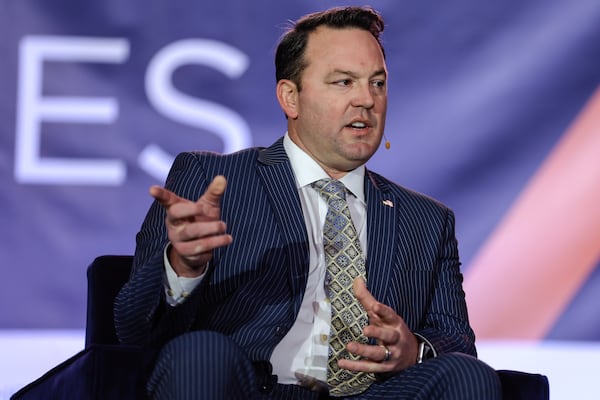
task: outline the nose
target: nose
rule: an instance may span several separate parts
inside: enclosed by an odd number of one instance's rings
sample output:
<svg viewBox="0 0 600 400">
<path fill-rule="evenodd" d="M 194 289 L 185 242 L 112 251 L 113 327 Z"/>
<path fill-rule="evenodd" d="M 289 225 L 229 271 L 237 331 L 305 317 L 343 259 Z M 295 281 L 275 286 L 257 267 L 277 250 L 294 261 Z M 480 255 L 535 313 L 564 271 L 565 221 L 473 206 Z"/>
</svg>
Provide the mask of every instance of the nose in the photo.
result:
<svg viewBox="0 0 600 400">
<path fill-rule="evenodd" d="M 362 107 L 368 109 L 373 108 L 374 104 L 374 94 L 372 93 L 373 87 L 368 83 L 364 83 L 355 86 L 353 93 L 352 103 L 351 104 L 355 107 Z"/>
</svg>

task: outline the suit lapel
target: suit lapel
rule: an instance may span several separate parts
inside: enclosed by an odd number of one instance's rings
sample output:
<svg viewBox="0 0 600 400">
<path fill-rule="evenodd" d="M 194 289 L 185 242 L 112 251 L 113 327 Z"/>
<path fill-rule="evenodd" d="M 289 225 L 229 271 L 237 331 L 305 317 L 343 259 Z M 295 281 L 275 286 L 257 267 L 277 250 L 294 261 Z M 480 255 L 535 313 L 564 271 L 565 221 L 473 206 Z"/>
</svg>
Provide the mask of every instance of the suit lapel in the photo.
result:
<svg viewBox="0 0 600 400">
<path fill-rule="evenodd" d="M 309 253 L 307 233 L 295 179 L 289 160 L 285 152 L 281 138 L 271 146 L 261 151 L 259 155 L 258 176 L 262 179 L 269 201 L 278 221 L 279 229 L 283 236 L 285 249 L 290 259 L 289 272 L 289 283 L 293 294 L 303 293 L 307 282 L 309 265 Z M 293 295 L 294 307 L 297 314 L 301 304 L 302 296 Z"/>
<path fill-rule="evenodd" d="M 386 185 L 376 181 L 374 176 L 367 170 L 365 177 L 365 192 L 367 207 L 367 240 L 368 244 L 367 261 L 367 277 L 369 290 L 377 300 L 384 303 L 389 289 L 390 276 L 393 266 L 394 249 L 393 245 L 396 241 L 397 229 L 397 219 L 398 205 L 394 203 L 395 199 L 387 189 Z"/>
<path fill-rule="evenodd" d="M 290 261 L 289 270 L 289 283 L 293 293 L 303 293 L 307 282 L 309 263 L 309 253 L 307 233 L 294 175 L 283 146 L 283 142 L 281 138 L 270 147 L 263 150 L 259 153 L 258 175 L 262 179 L 268 199 L 277 218 Z M 367 277 L 369 290 L 378 301 L 384 302 L 389 289 L 388 281 L 393 267 L 393 245 L 396 241 L 398 208 L 393 197 L 385 184 L 379 181 L 367 170 L 365 176 L 365 194 L 367 206 L 367 239 L 368 243 L 367 264 Z M 297 313 L 301 303 L 302 296 L 294 296 L 294 306 Z"/>
</svg>

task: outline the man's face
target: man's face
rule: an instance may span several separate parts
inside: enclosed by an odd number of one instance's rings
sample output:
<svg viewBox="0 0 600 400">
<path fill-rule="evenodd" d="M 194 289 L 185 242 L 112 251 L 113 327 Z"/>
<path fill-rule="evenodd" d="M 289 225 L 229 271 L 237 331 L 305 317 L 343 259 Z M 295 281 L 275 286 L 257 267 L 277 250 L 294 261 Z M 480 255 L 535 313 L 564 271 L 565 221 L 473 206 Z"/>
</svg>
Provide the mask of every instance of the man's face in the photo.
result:
<svg viewBox="0 0 600 400">
<path fill-rule="evenodd" d="M 301 91 L 297 93 L 297 117 L 289 119 L 288 129 L 290 137 L 319 163 L 331 177 L 339 178 L 349 171 L 365 163 L 374 153 L 380 144 L 384 129 L 387 104 L 387 73 L 383 54 L 375 38 L 367 31 L 355 28 L 341 29 L 320 27 L 310 35 L 305 53 L 306 68 L 301 75 Z"/>
</svg>

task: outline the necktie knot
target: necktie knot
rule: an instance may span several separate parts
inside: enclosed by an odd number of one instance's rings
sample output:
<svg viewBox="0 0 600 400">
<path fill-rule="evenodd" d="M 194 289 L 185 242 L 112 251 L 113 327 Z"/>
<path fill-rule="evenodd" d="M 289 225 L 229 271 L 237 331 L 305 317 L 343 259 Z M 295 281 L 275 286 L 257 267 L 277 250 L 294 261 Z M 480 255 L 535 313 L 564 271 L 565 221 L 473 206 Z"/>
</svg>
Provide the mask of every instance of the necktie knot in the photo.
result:
<svg viewBox="0 0 600 400">
<path fill-rule="evenodd" d="M 330 199 L 338 198 L 344 200 L 346 199 L 346 189 L 345 185 L 341 182 L 333 179 L 325 178 L 312 183 L 312 187 L 316 189 L 319 193 L 329 204 Z"/>
</svg>

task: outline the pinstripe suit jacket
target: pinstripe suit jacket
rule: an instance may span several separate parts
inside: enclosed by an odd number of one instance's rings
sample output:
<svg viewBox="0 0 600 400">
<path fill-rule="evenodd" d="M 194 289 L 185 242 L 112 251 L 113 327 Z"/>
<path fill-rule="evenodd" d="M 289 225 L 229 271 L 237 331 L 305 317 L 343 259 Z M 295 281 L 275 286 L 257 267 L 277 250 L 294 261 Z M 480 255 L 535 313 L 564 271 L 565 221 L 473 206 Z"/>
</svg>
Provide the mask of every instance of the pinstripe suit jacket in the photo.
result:
<svg viewBox="0 0 600 400">
<path fill-rule="evenodd" d="M 195 200 L 201 196 L 214 176 L 221 174 L 228 179 L 228 187 L 222 199 L 222 217 L 234 239 L 230 246 L 216 250 L 205 278 L 184 304 L 174 308 L 165 305 L 163 285 L 164 280 L 163 249 L 167 242 L 164 209 L 155 202 L 151 207 L 138 235 L 132 276 L 115 301 L 115 323 L 119 339 L 125 343 L 159 345 L 180 334 L 195 329 L 213 330 L 228 335 L 244 349 L 253 361 L 268 360 L 274 348 L 291 327 L 298 313 L 307 280 L 309 260 L 308 237 L 292 169 L 280 139 L 269 148 L 255 148 L 228 155 L 209 153 L 182 153 L 177 157 L 167 178 L 166 187 L 183 197 Z M 393 308 L 413 331 L 427 338 L 439 352 L 457 351 L 475 355 L 474 336 L 468 322 L 452 211 L 436 201 L 401 187 L 377 174 L 367 170 L 365 177 L 368 230 L 367 272 L 369 289 L 375 298 Z"/>
</svg>

